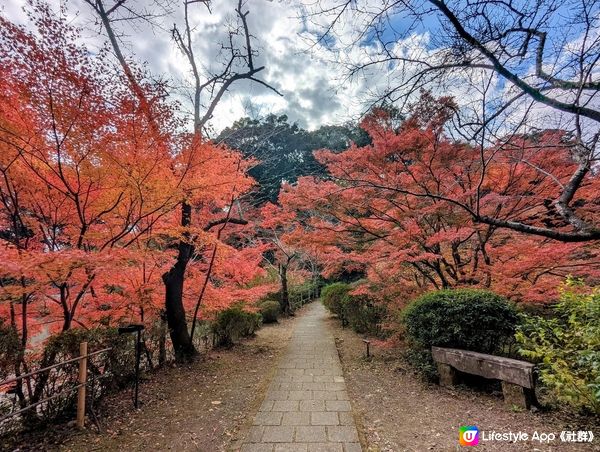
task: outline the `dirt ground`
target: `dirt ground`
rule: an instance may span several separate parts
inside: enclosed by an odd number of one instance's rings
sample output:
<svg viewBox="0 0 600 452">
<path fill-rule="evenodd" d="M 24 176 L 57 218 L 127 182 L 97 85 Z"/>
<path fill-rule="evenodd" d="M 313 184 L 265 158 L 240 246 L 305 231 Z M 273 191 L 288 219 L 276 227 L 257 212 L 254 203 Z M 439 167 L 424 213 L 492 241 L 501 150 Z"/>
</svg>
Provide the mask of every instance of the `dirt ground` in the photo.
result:
<svg viewBox="0 0 600 452">
<path fill-rule="evenodd" d="M 295 318 L 282 320 L 279 324 L 262 327 L 255 338 L 247 340 L 228 350 L 214 350 L 202 360 L 188 366 L 166 369 L 148 376 L 140 388 L 141 410 L 133 410 L 130 392 L 123 392 L 106 399 L 99 411 L 100 432 L 92 426 L 83 432 L 75 432 L 72 426 L 59 426 L 54 429 L 28 435 L 27 440 L 17 447 L 0 443 L 0 450 L 81 452 L 86 451 L 190 451 L 213 452 L 238 450 L 273 375 L 279 358 L 289 341 L 293 323 L 304 314 L 300 310 Z M 492 442 L 480 443 L 475 450 L 503 451 L 600 451 L 600 426 L 587 417 L 583 419 L 560 412 L 515 412 L 505 405 L 500 394 L 492 394 L 460 386 L 450 389 L 423 383 L 396 351 L 371 345 L 372 359 L 364 358 L 365 346 L 360 337 L 350 330 L 342 329 L 337 319 L 329 318 L 329 322 L 334 332 L 344 371 L 347 386 L 364 450 L 370 452 L 395 451 L 455 451 L 461 449 L 458 443 L 458 427 L 462 425 L 477 425 L 481 431 L 541 433 L 556 433 L 558 438 L 552 444 Z M 563 430 L 591 430 L 597 435 L 593 444 L 562 445 L 557 435 Z"/>
<path fill-rule="evenodd" d="M 342 328 L 336 319 L 330 318 L 344 370 L 347 387 L 364 445 L 369 452 L 382 451 L 453 451 L 462 449 L 458 444 L 458 430 L 460 426 L 471 425 L 479 426 L 480 431 L 513 432 L 523 431 L 531 435 L 536 431 L 540 433 L 555 433 L 557 439 L 548 445 L 530 441 L 521 443 L 491 442 L 480 443 L 474 450 L 504 451 L 600 451 L 600 426 L 594 420 L 579 418 L 556 412 L 515 412 L 503 402 L 501 394 L 490 394 L 460 386 L 450 389 L 425 384 L 399 356 L 398 352 L 371 345 L 372 359 L 365 358 L 365 346 L 360 337 L 350 330 Z M 558 435 L 562 430 L 591 430 L 596 434 L 593 444 L 562 444 Z"/>
<path fill-rule="evenodd" d="M 140 388 L 140 410 L 134 410 L 130 392 L 122 392 L 107 398 L 99 409 L 100 432 L 93 425 L 81 433 L 74 433 L 73 427 L 59 426 L 51 431 L 29 434 L 26 441 L 17 448 L 12 447 L 7 450 L 80 452 L 103 451 L 191 451 L 214 452 L 236 449 L 260 404 L 273 374 L 280 354 L 288 343 L 292 331 L 291 324 L 304 313 L 300 310 L 294 318 L 281 320 L 278 324 L 266 325 L 258 331 L 256 337 L 244 341 L 228 350 L 214 350 L 201 360 L 187 366 L 169 368 L 149 375 Z"/>
</svg>

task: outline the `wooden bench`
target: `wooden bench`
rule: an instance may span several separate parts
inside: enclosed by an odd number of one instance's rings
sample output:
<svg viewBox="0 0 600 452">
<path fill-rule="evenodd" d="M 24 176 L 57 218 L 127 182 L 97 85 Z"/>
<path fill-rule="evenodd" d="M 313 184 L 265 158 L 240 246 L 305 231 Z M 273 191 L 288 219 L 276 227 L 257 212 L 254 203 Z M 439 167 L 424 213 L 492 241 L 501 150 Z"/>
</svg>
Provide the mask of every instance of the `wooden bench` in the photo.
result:
<svg viewBox="0 0 600 452">
<path fill-rule="evenodd" d="M 535 400 L 533 373 L 534 364 L 528 362 L 465 350 L 437 347 L 432 347 L 432 354 L 437 366 L 440 377 L 440 385 L 445 386 L 451 386 L 456 384 L 458 375 L 457 371 L 475 375 L 490 379 L 501 380 L 504 398 L 506 403 L 528 409 Z"/>
</svg>

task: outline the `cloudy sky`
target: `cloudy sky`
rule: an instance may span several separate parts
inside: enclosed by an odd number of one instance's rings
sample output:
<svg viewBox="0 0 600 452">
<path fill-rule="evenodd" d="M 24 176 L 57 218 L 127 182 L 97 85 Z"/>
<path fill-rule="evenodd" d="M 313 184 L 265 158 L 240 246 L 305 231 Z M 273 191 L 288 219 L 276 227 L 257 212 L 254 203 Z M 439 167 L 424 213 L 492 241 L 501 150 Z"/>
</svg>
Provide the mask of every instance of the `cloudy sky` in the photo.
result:
<svg viewBox="0 0 600 452">
<path fill-rule="evenodd" d="M 354 11 L 336 23 L 335 38 L 314 42 L 332 21 L 333 15 L 310 13 L 335 0 L 245 0 L 245 9 L 249 10 L 248 22 L 253 39 L 253 48 L 258 51 L 254 66 L 265 66 L 259 77 L 278 90 L 281 96 L 259 84 L 246 81 L 236 82 L 216 108 L 211 125 L 216 133 L 242 116 L 260 117 L 270 113 L 284 114 L 303 127 L 314 129 L 323 124 L 337 124 L 357 119 L 377 96 L 391 86 L 397 86 L 400 77 L 410 78 L 410 68 L 376 65 L 361 71 L 351 78 L 347 77 L 349 63 L 363 63 L 377 57 L 378 50 L 369 39 L 357 35 L 370 18 L 369 14 L 362 16 Z M 172 80 L 179 100 L 190 109 L 192 105 L 186 100 L 190 79 L 189 64 L 173 41 L 171 33 L 174 23 L 181 29 L 183 20 L 182 0 L 128 0 L 124 3 L 139 13 L 146 11 L 164 14 L 149 24 L 143 21 L 119 21 L 114 24 L 118 31 L 127 57 L 138 62 L 146 62 L 153 74 Z M 214 74 L 223 67 L 224 59 L 221 48 L 227 37 L 227 24 L 235 21 L 236 0 L 212 0 L 210 13 L 200 2 L 190 5 L 190 22 L 193 28 L 194 52 L 204 74 Z M 404 56 L 412 55 L 423 61 L 432 61 L 436 51 L 447 45 L 436 41 L 438 25 L 432 15 L 424 15 L 425 19 L 417 31 L 409 30 L 410 24 L 406 17 L 397 14 L 384 29 L 384 34 L 394 32 L 390 39 L 394 44 L 393 53 Z M 63 4 L 69 20 L 83 29 L 82 38 L 91 50 L 104 44 L 103 31 L 97 22 L 90 6 L 83 0 L 48 0 L 57 9 Z M 471 105 L 480 108 L 481 95 L 474 86 L 453 78 L 448 85 L 437 89 L 436 94 L 453 95 L 465 110 Z M 528 102 L 514 105 L 516 119 L 521 120 L 526 109 L 529 116 L 528 124 L 561 125 L 565 120 L 564 116 L 549 118 L 555 112 L 537 104 L 533 110 Z M 26 0 L 0 0 L 0 7 L 8 19 L 26 24 Z M 510 96 L 510 86 L 495 78 L 491 88 L 497 96 Z M 366 0 L 360 3 L 367 12 L 382 6 L 383 2 Z M 572 28 L 565 42 L 576 42 L 582 31 Z M 109 8 L 117 0 L 104 0 Z M 490 77 L 482 72 L 482 82 Z M 165 10 L 158 5 L 168 4 Z M 245 45 L 238 41 L 239 48 Z"/>
<path fill-rule="evenodd" d="M 212 124 L 217 131 L 243 116 L 263 116 L 269 113 L 284 113 L 304 127 L 315 128 L 322 124 L 334 124 L 357 118 L 364 107 L 364 94 L 371 89 L 375 81 L 365 76 L 350 81 L 342 79 L 342 72 L 331 46 L 312 45 L 314 26 L 300 18 L 305 10 L 300 0 L 247 0 L 246 7 L 250 12 L 248 19 L 251 32 L 254 37 L 254 46 L 259 53 L 255 65 L 265 65 L 260 77 L 282 93 L 282 97 L 259 84 L 243 81 L 237 83 L 223 99 L 215 112 Z M 170 30 L 174 23 L 182 24 L 181 2 L 174 2 L 169 13 L 155 21 L 154 28 L 138 20 L 133 28 L 129 23 L 119 22 L 115 25 L 119 30 L 129 58 L 147 62 L 152 72 L 157 75 L 166 75 L 183 87 L 190 76 L 187 63 L 171 38 Z M 191 5 L 191 21 L 194 26 L 194 47 L 197 58 L 206 73 L 214 72 L 221 67 L 222 57 L 219 53 L 221 44 L 226 36 L 225 23 L 232 19 L 237 0 L 213 1 L 210 14 L 202 4 Z M 87 45 L 93 48 L 102 44 L 101 28 L 95 24 L 91 8 L 81 0 L 58 1 L 52 0 L 50 4 L 66 6 L 70 19 L 84 30 L 83 35 Z M 12 21 L 27 23 L 23 10 L 26 0 L 0 0 L 4 12 Z M 138 12 L 146 8 L 160 11 L 151 0 L 130 0 Z M 111 0 L 105 0 L 107 5 L 113 4 Z M 187 90 L 181 89 L 182 98 Z"/>
</svg>

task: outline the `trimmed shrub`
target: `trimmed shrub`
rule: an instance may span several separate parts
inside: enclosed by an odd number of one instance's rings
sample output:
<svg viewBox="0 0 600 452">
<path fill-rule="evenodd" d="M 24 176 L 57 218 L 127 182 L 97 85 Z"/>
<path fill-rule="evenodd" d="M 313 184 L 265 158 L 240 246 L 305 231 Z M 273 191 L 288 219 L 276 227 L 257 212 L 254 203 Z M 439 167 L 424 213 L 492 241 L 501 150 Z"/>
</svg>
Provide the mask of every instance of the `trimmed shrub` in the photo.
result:
<svg viewBox="0 0 600 452">
<path fill-rule="evenodd" d="M 513 340 L 519 318 L 515 307 L 504 298 L 490 291 L 475 289 L 455 289 L 429 292 L 416 299 L 405 309 L 402 317 L 408 341 L 412 351 L 409 355 L 409 359 L 417 368 L 428 369 L 424 374 L 428 379 L 432 379 L 438 374 L 431 371 L 431 346 L 437 346 L 464 349 L 491 354 L 501 354 L 505 346 Z"/>
<path fill-rule="evenodd" d="M 351 287 L 349 284 L 339 282 L 337 283 L 329 284 L 322 289 L 321 294 L 322 301 L 326 308 L 341 319 L 344 320 L 344 305 L 348 300 Z"/>
<path fill-rule="evenodd" d="M 245 311 L 239 306 L 233 306 L 225 310 L 218 313 L 213 323 L 212 328 L 216 345 L 228 347 L 232 345 L 241 338 L 251 336 L 259 329 L 261 321 L 261 315 L 258 313 L 253 313 Z"/>
<path fill-rule="evenodd" d="M 281 302 L 282 294 L 280 290 L 278 291 L 276 291 L 268 293 L 261 299 L 262 301 L 273 300 L 279 302 Z"/>
<path fill-rule="evenodd" d="M 376 304 L 366 296 L 350 296 L 345 299 L 342 307 L 343 317 L 346 320 L 353 330 L 360 334 L 367 334 L 379 337 L 384 335 L 381 324 L 386 315 L 386 311 L 384 307 Z"/>
<path fill-rule="evenodd" d="M 548 390 L 551 398 L 555 402 L 569 405 L 579 410 L 600 414 L 600 288 L 588 294 L 577 293 L 574 289 L 582 284 L 570 279 L 562 290 L 560 302 L 553 307 L 555 317 L 548 319 L 538 316 L 523 316 L 516 335 L 520 347 L 519 351 L 523 357 L 538 363 L 539 379 Z"/>
<path fill-rule="evenodd" d="M 280 313 L 280 305 L 278 301 L 272 300 L 267 300 L 260 303 L 259 307 L 262 318 L 263 323 L 272 323 L 277 322 L 278 316 Z"/>
<path fill-rule="evenodd" d="M 423 379 L 429 382 L 436 382 L 439 377 L 436 364 L 434 361 L 430 350 L 415 348 L 409 348 L 403 355 L 409 364 L 413 366 L 417 373 L 423 377 Z"/>
<path fill-rule="evenodd" d="M 324 305 L 344 323 L 349 324 L 352 329 L 360 334 L 368 334 L 380 337 L 384 335 L 381 324 L 386 315 L 386 311 L 384 307 L 376 304 L 366 296 L 361 295 L 359 296 L 351 295 L 350 292 L 353 288 L 353 285 L 339 282 L 328 285 L 322 289 L 321 296 Z"/>
</svg>

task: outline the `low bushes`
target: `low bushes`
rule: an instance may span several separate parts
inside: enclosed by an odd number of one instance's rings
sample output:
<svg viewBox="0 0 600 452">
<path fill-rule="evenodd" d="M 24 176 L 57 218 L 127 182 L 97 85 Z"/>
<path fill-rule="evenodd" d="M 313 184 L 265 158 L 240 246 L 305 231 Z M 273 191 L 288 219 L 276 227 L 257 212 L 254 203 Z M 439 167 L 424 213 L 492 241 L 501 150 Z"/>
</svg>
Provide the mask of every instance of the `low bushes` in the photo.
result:
<svg viewBox="0 0 600 452">
<path fill-rule="evenodd" d="M 260 315 L 261 313 L 263 323 L 272 323 L 277 322 L 278 316 L 280 313 L 280 305 L 278 301 L 274 300 L 267 300 L 259 303 Z"/>
<path fill-rule="evenodd" d="M 50 337 L 44 345 L 38 367 L 40 368 L 67 361 L 78 356 L 80 343 L 87 342 L 89 352 L 111 347 L 110 352 L 94 355 L 88 359 L 88 382 L 89 398 L 93 401 L 97 401 L 109 391 L 125 387 L 134 376 L 135 352 L 134 337 L 118 334 L 117 328 L 99 327 L 88 329 L 79 328 L 69 330 Z M 22 406 L 27 406 L 47 398 L 51 399 L 41 403 L 36 408 L 26 412 L 23 418 L 15 417 L 10 425 L 4 426 L 7 431 L 25 426 L 32 427 L 51 422 L 72 418 L 75 410 L 76 392 L 67 392 L 78 384 L 78 362 L 71 362 L 55 368 L 47 372 L 37 374 L 28 381 L 31 392 L 24 388 L 20 396 L 16 396 Z M 62 393 L 62 397 L 53 397 Z"/>
<path fill-rule="evenodd" d="M 367 334 L 378 337 L 383 337 L 385 333 L 382 327 L 382 323 L 386 315 L 386 311 L 384 307 L 375 303 L 367 297 L 350 296 L 344 306 L 344 316 L 353 330 L 361 334 Z"/>
<path fill-rule="evenodd" d="M 551 399 L 557 403 L 566 404 L 580 410 L 600 414 L 600 289 L 586 294 L 578 293 L 582 285 L 576 281 L 570 280 L 562 291 L 560 301 L 553 308 L 555 315 L 551 318 L 523 315 L 522 322 L 518 329 L 516 336 L 522 356 L 538 364 L 538 373 L 541 383 L 548 389 Z"/>
<path fill-rule="evenodd" d="M 431 346 L 458 348 L 492 354 L 502 354 L 505 344 L 512 342 L 519 318 L 516 309 L 504 298 L 489 291 L 473 289 L 457 289 L 430 292 L 419 297 L 406 308 L 402 317 L 410 349 L 407 357 L 424 376 L 431 380 L 438 377 L 431 356 Z"/>
<path fill-rule="evenodd" d="M 242 337 L 252 336 L 260 326 L 261 322 L 261 314 L 244 311 L 241 306 L 233 306 L 218 313 L 212 325 L 212 331 L 214 335 L 215 345 L 222 346 L 231 346 Z"/>
<path fill-rule="evenodd" d="M 329 284 L 322 289 L 321 294 L 322 302 L 328 310 L 342 319 L 343 319 L 344 310 L 344 306 L 348 299 L 351 288 L 349 284 L 339 282 L 337 283 Z"/>
<path fill-rule="evenodd" d="M 323 303 L 331 312 L 339 317 L 343 323 L 349 324 L 352 329 L 358 333 L 371 335 L 381 337 L 385 334 L 381 325 L 387 314 L 385 307 L 377 304 L 367 296 L 362 295 L 357 296 L 350 293 L 354 286 L 349 284 L 338 282 L 329 285 L 323 288 L 321 295 Z"/>
</svg>

